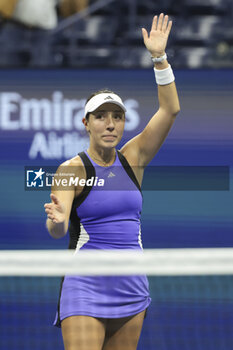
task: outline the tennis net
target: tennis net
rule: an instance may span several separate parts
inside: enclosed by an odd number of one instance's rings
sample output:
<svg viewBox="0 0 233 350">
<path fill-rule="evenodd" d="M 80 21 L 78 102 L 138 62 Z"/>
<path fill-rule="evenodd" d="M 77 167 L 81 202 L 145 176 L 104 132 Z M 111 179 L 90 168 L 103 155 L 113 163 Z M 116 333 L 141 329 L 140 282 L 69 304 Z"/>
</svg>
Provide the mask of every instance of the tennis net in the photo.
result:
<svg viewBox="0 0 233 350">
<path fill-rule="evenodd" d="M 106 275 L 110 276 L 144 274 L 148 276 L 152 301 L 145 319 L 142 333 L 137 350 L 147 349 L 168 350 L 233 350 L 233 248 L 205 248 L 201 249 L 160 249 L 144 250 L 143 255 L 130 251 L 80 251 L 75 257 L 71 251 L 42 250 L 22 251 L 1 251 L 0 258 L 0 309 L 1 313 L 0 338 L 0 349 L 9 350 L 29 350 L 64 349 L 59 329 L 52 327 L 57 306 L 61 279 L 62 275 Z"/>
</svg>

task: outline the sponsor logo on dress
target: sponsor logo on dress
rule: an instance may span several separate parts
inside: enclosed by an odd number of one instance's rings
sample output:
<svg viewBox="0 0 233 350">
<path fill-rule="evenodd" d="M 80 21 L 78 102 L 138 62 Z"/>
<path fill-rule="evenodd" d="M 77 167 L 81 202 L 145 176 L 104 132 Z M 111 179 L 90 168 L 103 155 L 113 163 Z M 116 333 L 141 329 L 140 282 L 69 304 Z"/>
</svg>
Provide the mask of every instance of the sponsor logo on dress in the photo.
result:
<svg viewBox="0 0 233 350">
<path fill-rule="evenodd" d="M 109 176 L 108 174 L 108 178 L 116 176 L 113 172 L 110 171 Z"/>
</svg>

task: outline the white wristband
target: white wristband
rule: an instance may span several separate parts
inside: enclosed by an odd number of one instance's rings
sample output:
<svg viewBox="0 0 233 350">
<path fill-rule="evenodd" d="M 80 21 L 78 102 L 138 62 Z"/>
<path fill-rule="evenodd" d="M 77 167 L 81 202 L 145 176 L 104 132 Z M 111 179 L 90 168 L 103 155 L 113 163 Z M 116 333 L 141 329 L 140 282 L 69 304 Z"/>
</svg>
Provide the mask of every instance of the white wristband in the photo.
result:
<svg viewBox="0 0 233 350">
<path fill-rule="evenodd" d="M 173 72 L 173 71 L 170 64 L 169 65 L 167 68 L 160 70 L 154 68 L 156 83 L 159 85 L 166 85 L 172 83 L 175 79 Z"/>
</svg>

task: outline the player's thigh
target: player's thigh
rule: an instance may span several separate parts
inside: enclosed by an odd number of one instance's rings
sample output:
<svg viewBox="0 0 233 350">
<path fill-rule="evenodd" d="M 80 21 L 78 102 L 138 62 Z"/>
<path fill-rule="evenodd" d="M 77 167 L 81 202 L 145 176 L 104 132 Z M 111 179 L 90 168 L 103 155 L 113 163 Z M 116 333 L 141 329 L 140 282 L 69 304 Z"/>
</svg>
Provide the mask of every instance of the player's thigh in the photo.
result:
<svg viewBox="0 0 233 350">
<path fill-rule="evenodd" d="M 144 311 L 136 315 L 129 317 L 118 319 L 114 319 L 108 320 L 106 332 L 105 342 L 104 343 L 103 350 L 136 350 L 139 339 L 141 332 L 145 314 L 145 309 Z"/>
<path fill-rule="evenodd" d="M 106 326 L 105 328 L 105 320 L 87 316 L 72 316 L 64 319 L 61 324 L 62 333 L 65 350 L 101 350 L 104 342 Z"/>
</svg>

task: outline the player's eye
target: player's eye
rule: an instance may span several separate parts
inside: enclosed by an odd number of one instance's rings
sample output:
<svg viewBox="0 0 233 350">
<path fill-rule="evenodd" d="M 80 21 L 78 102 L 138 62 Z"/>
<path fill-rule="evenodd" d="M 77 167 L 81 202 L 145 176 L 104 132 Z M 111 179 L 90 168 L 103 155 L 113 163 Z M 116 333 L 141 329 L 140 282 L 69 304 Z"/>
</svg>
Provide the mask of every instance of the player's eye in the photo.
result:
<svg viewBox="0 0 233 350">
<path fill-rule="evenodd" d="M 102 120 L 104 119 L 104 115 L 102 114 L 98 114 L 94 116 L 96 117 L 94 118 Z"/>
<path fill-rule="evenodd" d="M 119 120 L 120 120 L 124 119 L 124 115 L 120 114 L 116 114 L 118 115 L 114 115 L 114 119 Z"/>
</svg>

